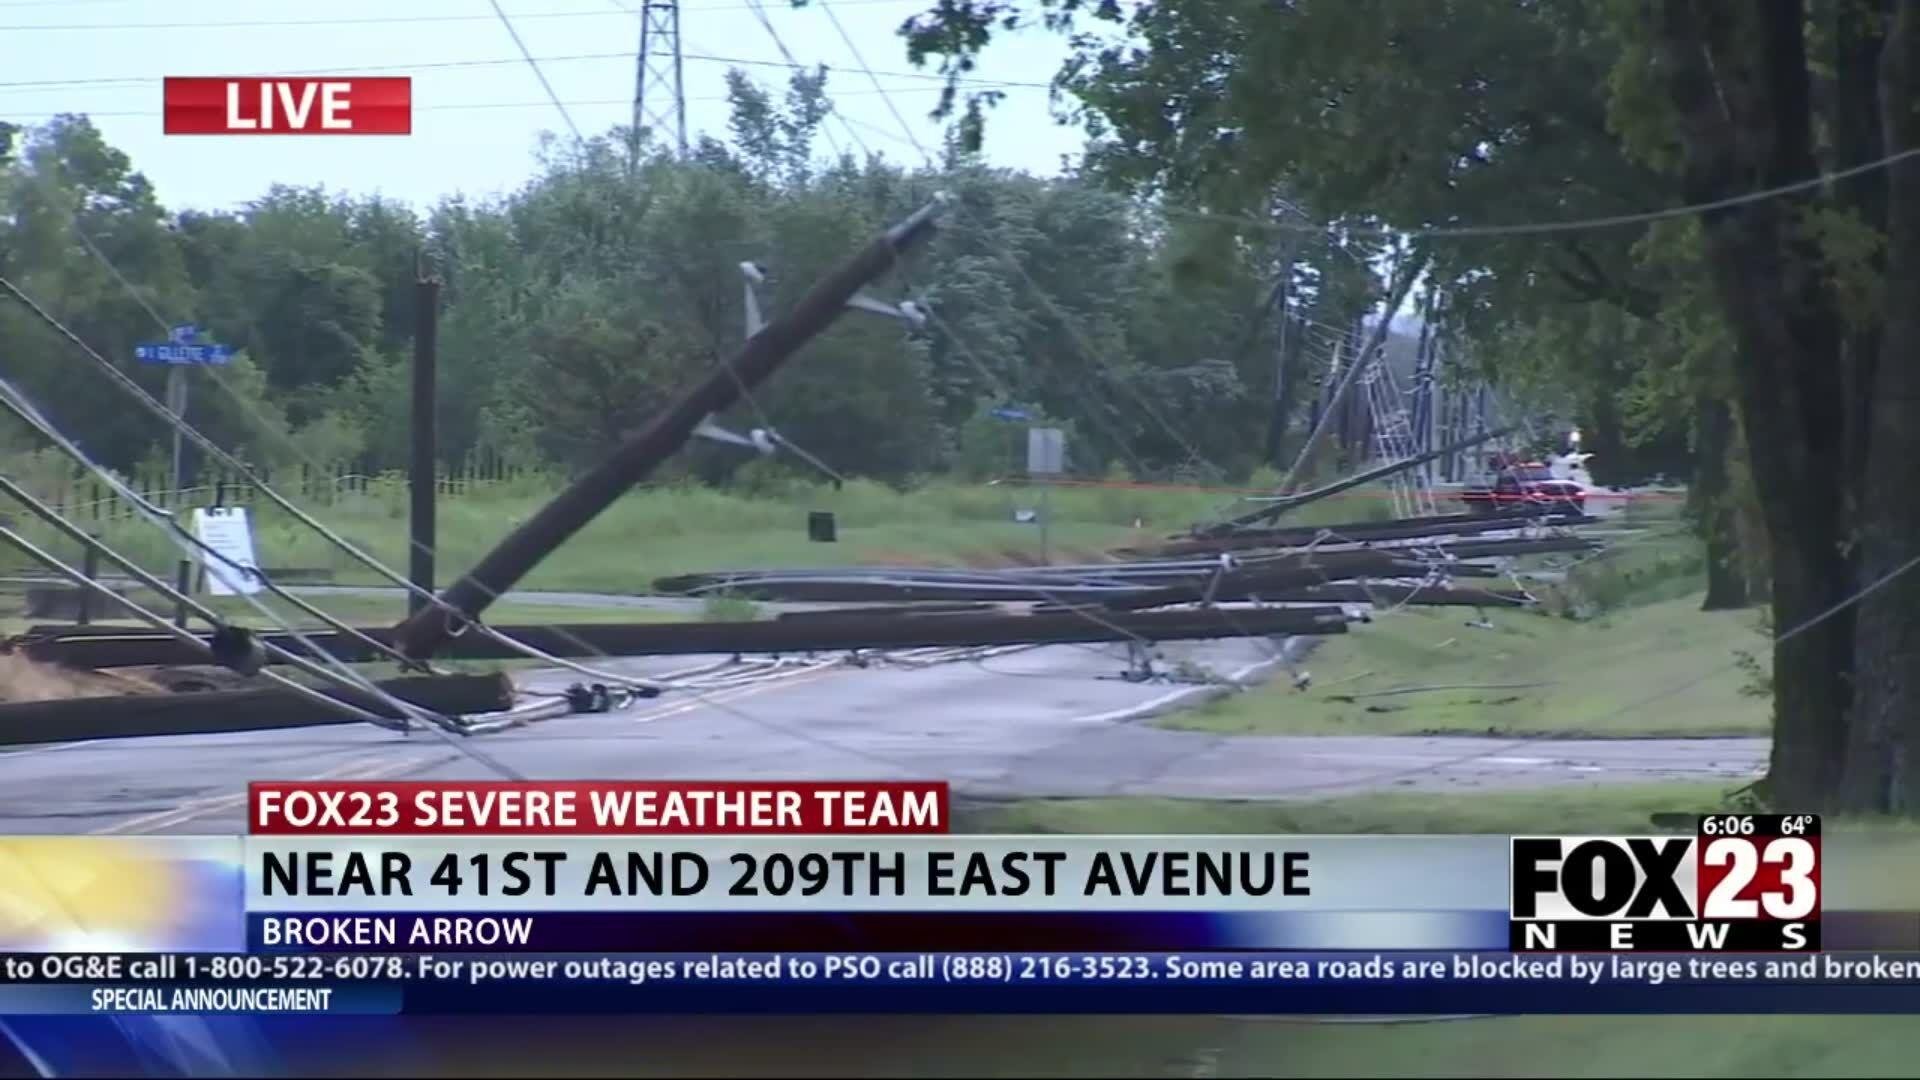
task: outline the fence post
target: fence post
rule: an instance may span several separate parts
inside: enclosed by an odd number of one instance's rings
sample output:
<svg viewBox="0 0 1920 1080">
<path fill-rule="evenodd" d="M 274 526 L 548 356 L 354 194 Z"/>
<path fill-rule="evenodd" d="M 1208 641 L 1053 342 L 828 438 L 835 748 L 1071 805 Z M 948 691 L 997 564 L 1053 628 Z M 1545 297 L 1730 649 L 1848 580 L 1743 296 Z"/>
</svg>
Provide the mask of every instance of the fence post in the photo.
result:
<svg viewBox="0 0 1920 1080">
<path fill-rule="evenodd" d="M 79 625 L 90 625 L 93 613 L 94 589 L 82 587 L 79 594 L 75 622 Z M 98 548 L 91 543 L 84 547 L 82 558 L 83 575 L 90 581 L 98 581 L 99 561 Z M 87 534 L 94 539 L 98 538 L 97 531 L 91 531 Z"/>
<path fill-rule="evenodd" d="M 176 563 L 175 584 L 176 591 L 181 595 L 181 599 L 175 601 L 175 624 L 183 629 L 188 625 L 189 613 L 185 597 L 191 594 L 193 571 L 193 562 L 183 559 Z"/>
</svg>

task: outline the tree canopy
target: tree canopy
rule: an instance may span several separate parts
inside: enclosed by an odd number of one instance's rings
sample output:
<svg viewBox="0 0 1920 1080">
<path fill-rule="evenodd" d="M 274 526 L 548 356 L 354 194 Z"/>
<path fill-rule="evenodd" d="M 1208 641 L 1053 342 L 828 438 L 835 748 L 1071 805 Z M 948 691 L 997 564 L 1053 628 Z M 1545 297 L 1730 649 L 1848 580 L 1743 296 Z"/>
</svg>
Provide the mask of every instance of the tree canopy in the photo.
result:
<svg viewBox="0 0 1920 1080">
<path fill-rule="evenodd" d="M 1910 811 L 1920 800 L 1920 574 L 1920 519 L 1909 496 L 1920 476 L 1913 350 L 1920 337 L 1914 229 L 1920 220 L 1920 1 L 1796 0 L 1749 5 L 1683 0 L 1392 3 L 1388 0 L 1224 0 L 1119 4 L 1110 0 L 944 0 L 900 27 L 910 56 L 958 76 L 996 34 L 1035 21 L 1072 35 L 1071 57 L 1057 78 L 1092 137 L 1088 166 L 1127 187 L 1265 230 L 1273 199 L 1299 200 L 1332 231 L 1376 228 L 1410 238 L 1447 301 L 1437 313 L 1499 382 L 1556 390 L 1603 438 L 1600 468 L 1683 435 L 1692 442 L 1695 501 L 1719 577 L 1708 597 L 1739 603 L 1752 585 L 1770 590 L 1776 628 L 1773 793 L 1795 804 Z M 1759 521 L 1766 566 L 1733 581 L 1728 568 L 1752 561 L 1729 547 L 1742 512 Z M 966 100 L 970 131 L 991 130 L 991 97 Z"/>
<path fill-rule="evenodd" d="M 988 412 L 1011 404 L 1071 428 L 1076 470 L 1242 477 L 1266 459 L 1259 436 L 1270 414 L 1277 326 L 1264 306 L 1275 270 L 1271 246 L 1220 240 L 1205 224 L 1162 219 L 1090 174 L 1043 178 L 989 166 L 964 152 L 936 167 L 907 168 L 880 158 L 824 157 L 815 145 L 832 108 L 824 71 L 798 71 L 778 94 L 733 71 L 731 141 L 705 140 L 683 159 L 659 149 L 631 168 L 617 132 L 582 145 L 550 143 L 537 177 L 500 200 L 448 199 L 422 212 L 380 198 L 315 187 L 275 186 L 235 212 L 168 211 L 135 165 L 80 115 L 21 131 L 18 153 L 0 168 L 0 263 L 7 275 L 157 394 L 161 372 L 132 362 L 134 346 L 192 320 L 239 355 L 193 396 L 192 420 L 257 464 L 340 463 L 368 473 L 405 464 L 405 365 L 411 348 L 415 277 L 427 271 L 442 277 L 440 436 L 449 463 L 477 456 L 568 467 L 585 464 L 744 338 L 743 261 L 767 268 L 760 303 L 776 311 L 865 238 L 944 189 L 960 203 L 929 247 L 881 289 L 924 301 L 936 318 L 923 332 L 849 315 L 730 419 L 742 427 L 771 425 L 842 473 L 900 483 L 940 471 L 1003 472 L 1017 467 Z M 152 468 L 162 457 L 166 434 L 76 368 L 67 345 L 11 305 L 0 306 L 18 377 L 51 414 L 118 469 Z M 1344 327 L 1368 295 L 1367 275 L 1325 245 L 1296 257 L 1296 273 L 1328 282 L 1299 314 Z M 701 447 L 675 466 L 717 481 L 742 462 L 734 452 Z M 1300 380 L 1325 358 L 1301 357 Z"/>
</svg>

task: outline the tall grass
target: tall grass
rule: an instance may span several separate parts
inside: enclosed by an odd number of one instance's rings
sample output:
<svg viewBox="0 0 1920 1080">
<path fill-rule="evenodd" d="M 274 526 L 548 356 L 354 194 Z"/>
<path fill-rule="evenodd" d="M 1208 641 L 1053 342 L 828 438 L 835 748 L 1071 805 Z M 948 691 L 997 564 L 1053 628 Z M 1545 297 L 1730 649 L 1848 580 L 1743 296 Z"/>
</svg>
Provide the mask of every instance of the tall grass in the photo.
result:
<svg viewBox="0 0 1920 1080">
<path fill-rule="evenodd" d="M 1015 520 L 1016 511 L 1047 507 L 1053 559 L 1092 559 L 1114 547 L 1148 542 L 1246 506 L 1233 491 L 1108 481 L 1058 484 L 1045 491 L 1021 482 L 973 483 L 937 480 L 906 490 L 858 479 L 838 488 L 775 476 L 759 479 L 747 490 L 724 490 L 690 483 L 639 488 L 621 498 L 528 576 L 526 587 L 631 593 L 649 591 L 654 577 L 705 570 L 783 566 L 829 566 L 859 563 L 1000 565 L 1040 559 L 1040 529 Z M 437 568 L 443 581 L 466 569 L 508 532 L 529 520 L 566 482 L 564 477 L 527 477 L 478 485 L 439 499 Z M 403 477 L 383 475 L 301 506 L 349 541 L 397 570 L 407 564 L 408 489 Z M 280 509 L 256 497 L 249 500 L 257 554 L 268 568 L 328 569 L 342 583 L 381 583 L 377 576 Z M 162 532 L 140 521 L 122 518 L 84 522 L 146 569 L 169 578 L 182 553 Z M 1391 517 L 1391 502 L 1382 491 L 1362 489 L 1287 514 L 1285 523 L 1324 524 Z M 78 546 L 16 513 L 14 525 L 66 558 L 78 560 Z M 807 514 L 828 511 L 837 519 L 839 543 L 811 543 L 806 537 Z M 0 568 L 18 572 L 27 565 L 18 551 L 0 550 Z"/>
</svg>

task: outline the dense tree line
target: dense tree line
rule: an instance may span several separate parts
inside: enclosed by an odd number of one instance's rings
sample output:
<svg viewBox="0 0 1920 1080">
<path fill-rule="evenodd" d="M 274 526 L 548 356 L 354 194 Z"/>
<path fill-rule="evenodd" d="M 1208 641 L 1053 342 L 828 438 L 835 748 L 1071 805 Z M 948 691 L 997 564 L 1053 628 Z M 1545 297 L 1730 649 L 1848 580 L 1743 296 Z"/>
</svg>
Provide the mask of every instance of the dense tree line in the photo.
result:
<svg viewBox="0 0 1920 1080">
<path fill-rule="evenodd" d="M 923 300 L 936 317 L 924 331 L 852 314 L 727 420 L 742 428 L 770 424 L 841 472 L 899 482 L 942 471 L 997 472 L 1016 466 L 1017 430 L 990 412 L 1011 405 L 1068 428 L 1077 469 L 1238 478 L 1284 448 L 1267 440 L 1280 368 L 1294 382 L 1283 415 L 1304 417 L 1325 354 L 1282 332 L 1271 308 L 1273 270 L 1284 253 L 1305 286 L 1294 298 L 1295 316 L 1342 328 L 1375 299 L 1365 247 L 1321 237 L 1306 251 L 1162 219 L 1086 176 L 1043 178 L 991 167 L 954 145 L 938 169 L 821 154 L 815 144 L 832 108 L 820 73 L 799 73 L 778 96 L 734 74 L 730 140 L 705 139 L 686 159 L 655 153 L 630 170 L 622 136 L 545 148 L 538 176 L 507 198 L 449 198 L 424 212 L 354 193 L 278 185 L 236 212 L 170 211 L 131 161 L 79 115 L 17 132 L 0 183 L 0 269 L 158 395 L 164 371 L 132 362 L 133 347 L 187 320 L 241 351 L 232 366 L 196 380 L 191 419 L 258 464 L 323 463 L 369 472 L 404 466 L 416 277 L 424 267 L 445 282 L 439 333 L 442 453 L 450 465 L 477 457 L 567 467 L 590 461 L 743 339 L 743 261 L 767 268 L 761 303 L 776 312 L 867 237 L 943 189 L 958 200 L 931 244 L 878 292 Z M 0 304 L 6 370 L 111 466 L 157 470 L 169 447 L 162 426 L 113 394 L 62 342 L 11 304 Z M 717 481 L 742 463 L 736 452 L 703 446 L 676 464 Z"/>
<path fill-rule="evenodd" d="M 1390 0 L 1218 0 L 1121 5 L 1105 0 L 948 0 L 902 26 L 910 54 L 961 72 L 997 31 L 1031 21 L 1074 32 L 1074 55 L 1061 75 L 1097 139 L 1094 168 L 1128 186 L 1244 218 L 1263 217 L 1275 196 L 1299 197 L 1336 220 L 1408 233 L 1451 302 L 1441 314 L 1502 380 L 1556 383 L 1583 399 L 1586 417 L 1625 444 L 1683 422 L 1694 450 L 1696 508 L 1712 547 L 1714 603 L 1736 605 L 1757 585 L 1772 596 L 1776 731 L 1769 792 L 1789 805 L 1914 812 L 1920 805 L 1920 572 L 1909 573 L 1920 547 L 1920 167 L 1920 0 L 1651 0 L 1425 3 Z M 991 101 L 966 100 L 967 131 L 991 130 Z M 1589 227 L 1532 229 L 1530 223 L 1581 220 Z M 1706 207 L 1648 220 L 1638 211 Z M 1126 33 L 1081 33 L 1104 21 Z"/>
</svg>

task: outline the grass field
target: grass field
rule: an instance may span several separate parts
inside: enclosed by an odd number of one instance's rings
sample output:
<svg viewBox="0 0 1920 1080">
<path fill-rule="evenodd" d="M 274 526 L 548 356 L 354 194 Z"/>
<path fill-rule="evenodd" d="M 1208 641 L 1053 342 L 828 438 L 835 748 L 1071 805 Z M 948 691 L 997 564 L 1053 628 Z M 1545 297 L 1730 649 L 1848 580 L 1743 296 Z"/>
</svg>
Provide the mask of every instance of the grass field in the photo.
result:
<svg viewBox="0 0 1920 1080">
<path fill-rule="evenodd" d="M 565 623 L 648 622 L 700 617 L 699 613 L 679 615 L 630 607 L 558 605 L 504 601 L 489 608 L 485 621 L 498 625 Z M 406 616 L 405 601 L 399 596 L 324 593 L 301 595 L 304 601 L 354 626 L 378 626 L 396 623 Z M 33 623 L 57 621 L 30 619 L 21 614 L 20 595 L 0 593 L 0 636 L 20 633 Z M 255 609 L 239 598 L 198 597 L 216 611 L 250 627 L 265 625 Z M 323 626 L 322 620 L 281 601 L 266 596 L 271 607 L 294 626 L 302 628 Z M 104 611 L 93 622 L 103 625 L 144 625 L 124 613 Z M 137 591 L 131 598 L 152 610 L 170 615 L 172 609 L 158 598 Z"/>
<path fill-rule="evenodd" d="M 850 481 L 843 489 L 801 484 L 749 496 L 694 486 L 643 488 L 622 498 L 529 575 L 522 588 L 635 594 L 649 592 L 655 577 L 731 568 L 814 567 L 865 564 L 988 566 L 1040 561 L 1042 540 L 1037 525 L 1013 521 L 1015 510 L 1038 507 L 1038 491 L 1023 486 L 940 482 L 904 492 L 866 481 Z M 1235 498 L 1229 491 L 1122 485 L 1061 486 L 1052 492 L 1049 543 L 1053 560 L 1092 559 L 1111 547 L 1152 541 L 1206 518 Z M 465 569 L 554 494 L 560 481 L 500 483 L 440 502 L 438 561 L 442 576 Z M 400 482 L 374 481 L 366 493 L 345 492 L 329 505 L 302 505 L 357 545 L 391 566 L 406 566 L 406 489 Z M 340 584 L 377 584 L 372 575 L 291 518 L 264 504 L 253 506 L 257 550 L 264 566 L 331 569 Z M 97 523 L 108 542 L 169 578 L 179 551 L 152 527 L 124 520 Z M 1309 507 L 1296 517 L 1303 524 L 1379 519 L 1391 514 L 1391 503 L 1377 491 L 1362 489 Z M 838 524 L 837 543 L 810 543 L 805 529 L 810 511 L 832 511 Z M 76 557 L 77 547 L 25 529 L 64 557 Z"/>
<path fill-rule="evenodd" d="M 1616 736 L 1764 734 L 1768 724 L 1769 702 L 1746 692 L 1752 676 L 1735 662 L 1740 651 L 1768 656 L 1756 611 L 1702 613 L 1697 593 L 1616 610 L 1586 622 L 1532 612 L 1488 610 L 1489 629 L 1472 626 L 1473 611 L 1409 607 L 1327 640 L 1305 665 L 1312 675 L 1311 687 L 1298 692 L 1284 679 L 1164 720 L 1171 726 L 1220 733 L 1317 734 L 1397 734 L 1436 733 L 1612 737 Z"/>
</svg>

